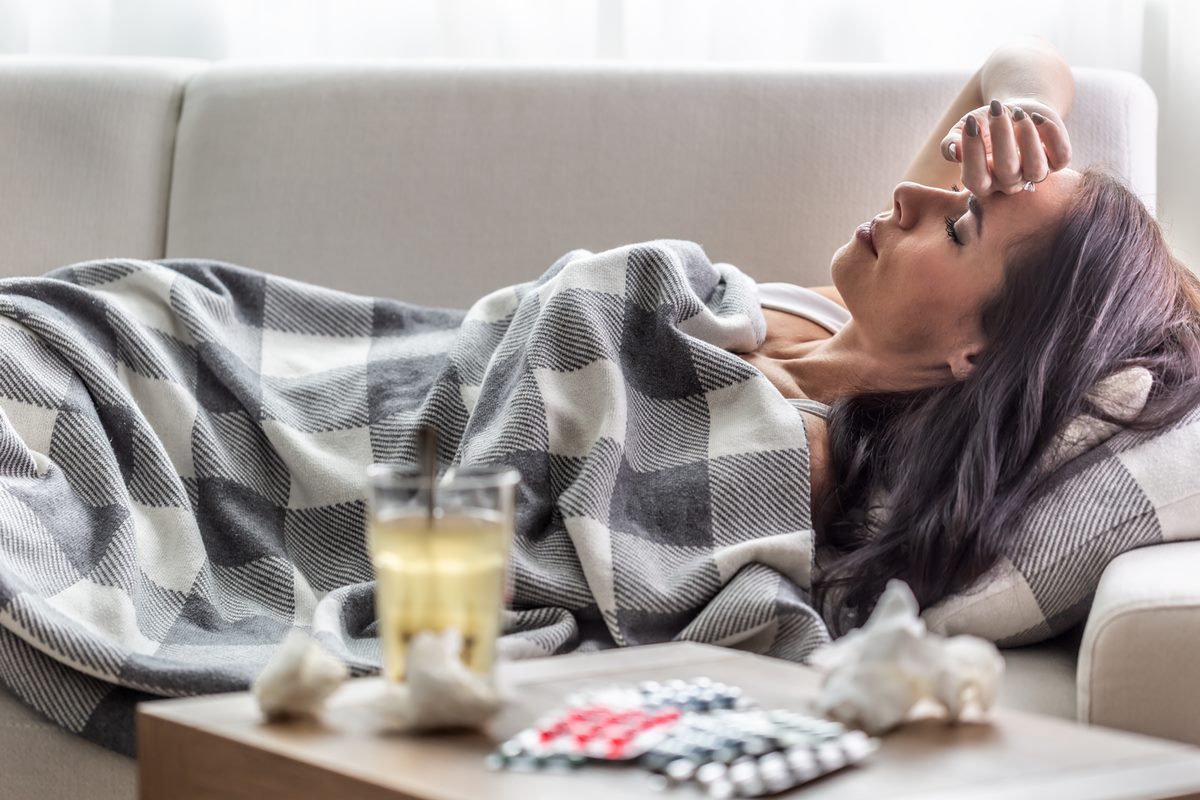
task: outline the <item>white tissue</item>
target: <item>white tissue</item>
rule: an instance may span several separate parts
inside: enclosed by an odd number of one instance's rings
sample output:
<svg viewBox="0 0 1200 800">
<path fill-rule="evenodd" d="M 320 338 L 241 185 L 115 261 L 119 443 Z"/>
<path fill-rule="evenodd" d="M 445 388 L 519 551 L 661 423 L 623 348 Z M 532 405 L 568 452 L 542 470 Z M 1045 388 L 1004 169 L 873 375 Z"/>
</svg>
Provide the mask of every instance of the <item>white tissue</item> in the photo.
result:
<svg viewBox="0 0 1200 800">
<path fill-rule="evenodd" d="M 455 628 L 442 632 L 423 632 L 414 636 L 408 643 L 405 662 L 406 682 L 401 684 L 386 683 L 377 710 L 385 727 L 390 730 L 419 732 L 478 727 L 498 711 L 502 698 L 490 682 L 468 669 L 459 657 L 462 644 L 461 634 Z"/>
<path fill-rule="evenodd" d="M 891 580 L 866 624 L 815 652 L 809 664 L 825 674 L 815 710 L 844 723 L 858 726 L 872 735 L 882 733 L 902 723 L 919 702 L 932 700 L 944 708 L 948 721 L 958 721 L 969 707 L 985 712 L 992 707 L 1005 663 L 993 643 L 967 634 L 948 638 L 928 632 L 918 613 L 918 605 L 909 587 L 901 581 Z"/>
<path fill-rule="evenodd" d="M 265 717 L 272 721 L 293 717 L 315 716 L 326 700 L 347 678 L 347 670 L 344 664 L 329 653 L 311 637 L 299 630 L 292 630 L 254 682 L 252 690 Z"/>
</svg>

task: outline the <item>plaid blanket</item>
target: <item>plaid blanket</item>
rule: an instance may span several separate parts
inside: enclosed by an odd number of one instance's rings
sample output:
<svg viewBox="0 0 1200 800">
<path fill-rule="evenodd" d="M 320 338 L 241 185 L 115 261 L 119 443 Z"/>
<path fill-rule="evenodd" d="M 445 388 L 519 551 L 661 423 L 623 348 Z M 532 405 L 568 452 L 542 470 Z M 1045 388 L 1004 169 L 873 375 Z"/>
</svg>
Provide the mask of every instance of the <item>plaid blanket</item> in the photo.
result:
<svg viewBox="0 0 1200 800">
<path fill-rule="evenodd" d="M 245 689 L 292 628 L 309 630 L 359 674 L 375 672 L 380 660 L 368 553 L 364 469 L 370 462 L 413 462 L 418 429 L 429 424 L 439 431 L 441 464 L 513 464 L 523 475 L 513 558 L 514 596 L 501 651 L 513 657 L 677 639 L 728 644 L 799 660 L 828 639 L 824 624 L 806 603 L 812 557 L 807 448 L 801 417 L 757 371 L 728 351 L 753 351 L 766 333 L 753 282 L 731 265 L 713 265 L 693 242 L 661 240 L 600 253 L 568 252 L 536 281 L 491 293 L 465 313 L 350 295 L 211 261 L 103 261 L 73 265 L 39 278 L 0 281 L 0 679 L 10 691 L 68 730 L 114 750 L 133 754 L 133 704 L 143 699 Z"/>
</svg>

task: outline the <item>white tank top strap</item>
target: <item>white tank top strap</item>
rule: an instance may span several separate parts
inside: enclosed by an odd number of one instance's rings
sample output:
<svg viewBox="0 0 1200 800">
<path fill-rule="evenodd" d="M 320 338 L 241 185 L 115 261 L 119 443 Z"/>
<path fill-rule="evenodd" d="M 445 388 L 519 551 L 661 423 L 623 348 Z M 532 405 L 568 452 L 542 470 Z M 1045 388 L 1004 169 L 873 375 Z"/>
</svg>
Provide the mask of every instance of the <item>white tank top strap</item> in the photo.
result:
<svg viewBox="0 0 1200 800">
<path fill-rule="evenodd" d="M 838 332 L 852 317 L 847 309 L 819 293 L 805 287 L 783 282 L 757 283 L 761 306 L 801 316 L 825 328 L 833 333 Z M 789 402 L 799 411 L 811 413 L 824 419 L 828 418 L 830 407 L 823 403 L 805 398 L 789 398 Z"/>
<path fill-rule="evenodd" d="M 842 306 L 819 293 L 805 287 L 783 282 L 757 283 L 760 305 L 765 308 L 779 310 L 806 318 L 834 333 L 840 330 L 851 318 L 849 311 Z"/>
<path fill-rule="evenodd" d="M 827 420 L 830 411 L 830 406 L 814 400 L 798 398 L 788 398 L 789 402 L 798 410 L 808 412 Z"/>
</svg>

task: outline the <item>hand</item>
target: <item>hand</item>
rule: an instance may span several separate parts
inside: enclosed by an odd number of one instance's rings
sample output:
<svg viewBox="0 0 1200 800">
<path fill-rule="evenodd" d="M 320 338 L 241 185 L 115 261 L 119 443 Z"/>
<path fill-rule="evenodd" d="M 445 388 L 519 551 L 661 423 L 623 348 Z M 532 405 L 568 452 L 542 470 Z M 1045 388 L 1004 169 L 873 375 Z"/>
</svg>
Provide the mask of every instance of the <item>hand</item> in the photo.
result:
<svg viewBox="0 0 1200 800">
<path fill-rule="evenodd" d="M 951 129 L 941 143 L 942 154 L 947 160 L 962 162 L 962 185 L 978 196 L 1001 192 L 1009 195 L 1021 191 L 1027 182 L 1040 183 L 1051 173 L 1067 166 L 1071 157 L 1070 140 L 1061 117 L 1047 105 L 1029 98 L 1013 98 L 1007 104 L 996 100 L 965 115 Z M 977 135 L 969 135 L 971 118 L 975 121 Z"/>
</svg>

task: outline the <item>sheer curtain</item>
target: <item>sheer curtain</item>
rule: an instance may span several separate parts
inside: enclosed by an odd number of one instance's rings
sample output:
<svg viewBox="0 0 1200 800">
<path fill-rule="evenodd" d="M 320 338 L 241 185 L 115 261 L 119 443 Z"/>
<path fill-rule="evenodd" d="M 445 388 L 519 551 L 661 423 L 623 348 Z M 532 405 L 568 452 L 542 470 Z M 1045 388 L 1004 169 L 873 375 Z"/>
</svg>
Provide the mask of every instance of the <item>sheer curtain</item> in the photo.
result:
<svg viewBox="0 0 1200 800">
<path fill-rule="evenodd" d="M 1200 51 L 1192 40 L 1200 30 L 1200 3 L 1195 0 L 987 0 L 835 0 L 804 2 L 793 0 L 0 0 L 0 54 L 165 56 L 247 60 L 377 58 L 561 61 L 625 60 L 645 63 L 846 61 L 973 67 L 997 44 L 1023 33 L 1037 32 L 1056 44 L 1072 64 L 1126 70 L 1143 76 L 1158 93 L 1160 105 L 1159 213 L 1178 252 L 1194 268 L 1200 267 L 1200 161 L 1193 154 L 1187 131 L 1200 130 Z"/>
</svg>

